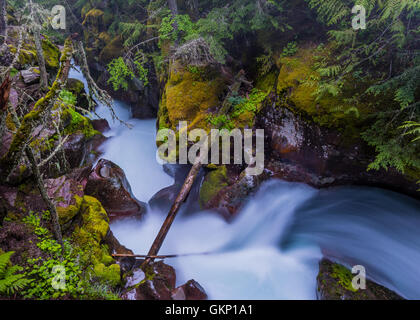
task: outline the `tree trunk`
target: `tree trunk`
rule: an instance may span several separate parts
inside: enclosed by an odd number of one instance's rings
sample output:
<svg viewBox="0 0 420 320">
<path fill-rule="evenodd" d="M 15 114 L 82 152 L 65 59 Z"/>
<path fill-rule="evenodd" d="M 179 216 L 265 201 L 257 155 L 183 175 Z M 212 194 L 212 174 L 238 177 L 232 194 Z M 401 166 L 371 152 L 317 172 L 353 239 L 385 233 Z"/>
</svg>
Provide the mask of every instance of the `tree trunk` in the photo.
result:
<svg viewBox="0 0 420 320">
<path fill-rule="evenodd" d="M 27 145 L 32 137 L 33 130 L 42 120 L 44 115 L 50 111 L 54 104 L 55 100 L 61 89 L 66 83 L 70 69 L 70 64 L 73 53 L 73 48 L 71 39 L 70 38 L 66 40 L 62 55 L 60 60 L 61 64 L 57 77 L 48 93 L 36 103 L 32 111 L 25 115 L 21 123 L 21 125 L 13 137 L 10 148 L 0 161 L 0 180 L 6 181 L 9 175 L 18 164 Z"/>
<path fill-rule="evenodd" d="M 47 193 L 43 179 L 36 161 L 32 148 L 30 146 L 26 146 L 25 152 L 31 165 L 32 170 L 38 187 L 40 193 L 47 207 L 50 212 L 52 220 L 52 225 L 55 238 L 61 246 L 63 251 L 63 244 L 61 228 L 59 223 L 59 219 L 56 207 L 52 201 L 49 197 Z"/>
<path fill-rule="evenodd" d="M 167 0 L 169 8 L 171 12 L 172 17 L 174 20 L 178 14 L 178 11 L 177 0 Z M 175 19 L 173 23 L 172 26 L 173 28 L 175 33 L 178 34 L 176 39 L 175 42 L 175 47 L 178 47 L 179 42 L 178 25 L 176 20 Z"/>
<path fill-rule="evenodd" d="M 34 155 L 32 147 L 28 145 L 25 149 L 25 153 L 30 163 L 32 171 L 42 198 L 47 207 L 50 212 L 52 219 L 52 223 L 54 235 L 57 241 L 62 247 L 62 253 L 64 251 L 62 236 L 61 228 L 59 223 L 59 219 L 56 207 L 49 197 L 45 187 L 45 185 L 37 163 Z M 15 110 L 13 110 L 11 112 L 13 122 L 18 129 L 21 125 Z"/>
<path fill-rule="evenodd" d="M 178 13 L 178 11 L 177 0 L 168 0 L 168 5 L 172 15 L 172 17 L 175 17 Z"/>
<path fill-rule="evenodd" d="M 48 86 L 48 75 L 46 69 L 45 60 L 42 47 L 41 36 L 40 32 L 38 28 L 37 27 L 34 31 L 34 38 L 36 47 L 38 62 L 39 67 L 40 71 L 40 84 L 42 89 L 46 89 Z"/>
<path fill-rule="evenodd" d="M 7 2 L 6 0 L 0 0 L 0 45 L 2 45 L 5 41 L 7 33 L 7 14 L 6 10 Z"/>
<path fill-rule="evenodd" d="M 169 213 L 151 247 L 147 256 L 152 257 L 158 256 L 159 251 L 167 235 L 181 205 L 185 201 L 202 166 L 201 161 L 200 161 L 194 165 L 190 171 L 179 194 L 178 195 Z M 154 258 L 147 258 L 143 264 L 143 266 L 146 266 L 153 262 Z"/>
<path fill-rule="evenodd" d="M 193 21 L 197 21 L 199 18 L 199 8 L 198 1 L 196 0 L 188 0 L 188 6 L 190 10 Z"/>
<path fill-rule="evenodd" d="M 48 75 L 46 69 L 45 60 L 43 51 L 42 46 L 41 34 L 40 32 L 41 26 L 39 20 L 37 16 L 37 12 L 35 12 L 34 13 L 32 0 L 30 0 L 30 8 L 32 15 L 34 18 L 34 23 L 35 25 L 33 33 L 34 39 L 35 44 L 36 48 L 38 63 L 40 71 L 40 78 L 41 88 L 45 90 L 48 86 Z"/>
</svg>

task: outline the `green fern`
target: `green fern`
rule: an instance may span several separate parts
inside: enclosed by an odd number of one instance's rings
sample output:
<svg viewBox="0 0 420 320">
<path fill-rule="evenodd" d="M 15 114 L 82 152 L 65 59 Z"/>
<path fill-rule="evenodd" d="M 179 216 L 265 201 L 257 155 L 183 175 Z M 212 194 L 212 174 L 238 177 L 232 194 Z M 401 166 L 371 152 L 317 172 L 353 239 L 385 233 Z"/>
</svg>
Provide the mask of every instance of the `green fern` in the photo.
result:
<svg viewBox="0 0 420 320">
<path fill-rule="evenodd" d="M 410 131 L 408 131 L 403 135 L 413 135 L 417 136 L 411 141 L 414 142 L 420 140 L 420 124 L 419 122 L 411 121 L 406 121 L 404 125 L 399 128 L 403 129 L 407 129 Z"/>
<path fill-rule="evenodd" d="M 0 295 L 5 295 L 9 296 L 14 294 L 20 290 L 24 289 L 26 285 L 30 282 L 25 278 L 23 274 L 15 274 L 23 269 L 19 266 L 12 266 L 10 260 L 11 256 L 15 253 L 12 251 L 0 255 Z"/>
</svg>

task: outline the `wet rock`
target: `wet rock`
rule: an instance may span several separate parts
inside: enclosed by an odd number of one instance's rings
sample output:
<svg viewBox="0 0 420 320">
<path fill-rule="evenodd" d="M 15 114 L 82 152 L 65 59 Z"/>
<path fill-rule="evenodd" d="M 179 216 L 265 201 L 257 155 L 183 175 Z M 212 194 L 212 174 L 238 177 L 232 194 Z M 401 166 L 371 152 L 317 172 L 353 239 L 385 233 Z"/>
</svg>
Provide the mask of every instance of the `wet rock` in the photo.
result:
<svg viewBox="0 0 420 320">
<path fill-rule="evenodd" d="M 150 266 L 146 273 L 139 268 L 135 269 L 126 279 L 126 290 L 122 297 L 127 300 L 204 300 L 208 298 L 203 288 L 194 280 L 190 280 L 185 284 L 175 289 L 176 283 L 176 274 L 174 268 L 160 261 Z M 142 261 L 138 261 L 139 265 Z"/>
<path fill-rule="evenodd" d="M 168 212 L 173 204 L 180 191 L 189 172 L 192 166 L 188 165 L 165 165 L 164 170 L 167 174 L 174 178 L 174 184 L 168 187 L 161 190 L 154 195 L 149 202 L 151 209 L 158 211 L 164 212 Z M 200 183 L 204 175 L 204 171 L 201 171 L 198 176 L 191 190 L 186 202 L 182 207 L 183 212 L 195 212 L 200 210 L 198 199 L 199 199 Z"/>
<path fill-rule="evenodd" d="M 123 295 L 123 299 L 132 300 L 171 300 L 171 291 L 175 287 L 176 277 L 175 271 L 171 266 L 167 265 L 160 261 L 151 265 L 147 271 L 145 272 L 139 268 L 133 271 L 131 275 L 126 278 L 126 285 L 127 291 Z"/>
<path fill-rule="evenodd" d="M 185 284 L 179 287 L 172 291 L 172 299 L 175 300 L 207 300 L 207 297 L 208 298 L 206 293 L 199 283 L 194 280 L 190 280 Z"/>
<path fill-rule="evenodd" d="M 105 119 L 94 119 L 96 120 L 92 120 L 92 125 L 94 129 L 102 133 L 104 133 L 110 130 L 111 130 L 108 121 Z"/>
<path fill-rule="evenodd" d="M 14 88 L 11 88 L 9 97 L 9 101 L 12 107 L 16 109 L 18 107 L 19 101 L 19 96 L 17 92 Z"/>
<path fill-rule="evenodd" d="M 276 98 L 271 96 L 257 117 L 255 128 L 265 128 L 265 167 L 275 177 L 289 181 L 302 182 L 318 188 L 340 185 L 353 184 L 380 187 L 402 192 L 415 197 L 419 197 L 416 182 L 410 180 L 405 176 L 393 169 L 376 171 L 367 171 L 367 167 L 374 160 L 375 152 L 359 139 L 351 139 L 335 129 L 321 127 L 303 115 L 299 115 L 282 106 L 273 107 Z"/>
<path fill-rule="evenodd" d="M 18 188 L 16 187 L 0 185 L 0 197 L 3 208 L 5 208 L 9 216 L 19 215 L 23 213 L 31 211 L 36 212 L 41 212 L 46 209 L 45 205 L 35 186 L 34 185 L 26 184 L 27 185 L 22 185 Z"/>
<path fill-rule="evenodd" d="M 108 139 L 103 136 L 98 134 L 93 136 L 88 139 L 84 133 L 73 133 L 68 139 L 63 146 L 67 161 L 69 162 L 71 168 L 77 168 L 93 162 L 102 154 L 99 150 L 100 146 Z"/>
<path fill-rule="evenodd" d="M 66 85 L 66 89 L 71 92 L 77 97 L 77 101 L 76 105 L 85 109 L 89 109 L 89 102 L 88 100 L 83 82 L 77 79 L 69 78 Z"/>
<path fill-rule="evenodd" d="M 392 291 L 369 280 L 366 281 L 366 290 L 358 289 L 360 290 L 355 290 L 352 285 L 352 280 L 354 276 L 346 267 L 332 262 L 324 258 L 319 265 L 320 267 L 317 279 L 317 295 L 319 300 L 400 300 L 404 299 Z"/>
<path fill-rule="evenodd" d="M 73 218 L 78 214 L 83 196 L 84 196 L 83 185 L 79 182 L 66 176 L 63 176 L 56 179 L 48 179 L 44 180 L 47 193 L 56 206 L 59 219 L 64 231 L 69 226 Z M 31 212 L 44 212 L 47 208 L 35 184 L 25 184 L 18 187 L 4 186 L 0 186 L 0 193 L 1 205 L 7 212 L 11 216 L 24 214 Z"/>
<path fill-rule="evenodd" d="M 104 242 L 108 247 L 111 253 L 114 254 L 127 254 L 132 255 L 133 253 L 131 250 L 120 244 L 120 243 L 115 237 L 112 232 L 113 231 L 109 231 L 104 241 Z M 125 274 L 129 273 L 134 268 L 136 261 L 137 260 L 133 257 L 115 257 L 115 259 L 120 266 L 122 273 Z"/>
<path fill-rule="evenodd" d="M 131 190 L 130 185 L 126 178 L 124 171 L 115 164 L 107 160 L 101 159 L 93 170 L 90 175 L 85 189 L 85 193 L 98 199 L 102 204 L 106 210 L 110 218 L 129 216 L 141 217 L 146 212 L 145 204 L 136 199 Z"/>
<path fill-rule="evenodd" d="M 61 177 L 56 179 L 51 179 L 45 180 L 45 185 L 48 195 L 52 200 L 54 198 L 60 223 L 65 231 L 73 219 L 79 212 L 83 196 L 84 196 L 83 185 L 72 179 L 67 178 L 65 175 Z"/>
</svg>

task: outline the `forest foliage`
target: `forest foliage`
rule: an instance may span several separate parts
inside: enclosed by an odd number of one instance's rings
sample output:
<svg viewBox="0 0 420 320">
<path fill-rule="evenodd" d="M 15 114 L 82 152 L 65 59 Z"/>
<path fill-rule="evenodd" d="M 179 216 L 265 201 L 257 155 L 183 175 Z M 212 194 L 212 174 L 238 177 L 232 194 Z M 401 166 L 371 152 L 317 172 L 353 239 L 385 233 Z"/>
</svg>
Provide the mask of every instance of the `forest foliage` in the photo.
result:
<svg viewBox="0 0 420 320">
<path fill-rule="evenodd" d="M 206 56 L 207 61 L 226 65 L 227 59 L 238 54 L 237 46 L 241 43 L 255 42 L 259 38 L 266 39 L 258 43 L 260 53 L 255 59 L 255 65 L 262 65 L 261 74 L 267 74 L 274 68 L 279 39 L 288 39 L 280 51 L 287 56 L 295 54 L 301 45 L 310 42 L 323 46 L 328 50 L 328 55 L 316 63 L 317 80 L 320 84 L 316 92 L 318 101 L 326 96 L 341 96 L 346 83 L 353 82 L 363 84 L 362 89 L 349 102 L 353 107 L 343 111 L 358 118 L 363 113 L 359 110 L 360 104 L 368 104 L 369 111 L 367 119 L 359 119 L 363 124 L 361 137 L 377 151 L 377 157 L 368 169 L 395 168 L 403 172 L 420 170 L 419 152 L 420 146 L 418 126 L 420 122 L 420 59 L 419 55 L 420 41 L 420 0 L 249 0 L 185 0 L 171 1 L 177 4 L 177 12 L 171 12 L 168 0 L 111 0 L 105 5 L 103 0 L 67 0 L 73 13 L 80 15 L 95 7 L 103 9 L 109 25 L 107 32 L 112 35 L 122 35 L 125 55 L 110 62 L 107 69 L 111 75 L 109 82 L 115 90 L 128 88 L 130 81 L 136 78 L 142 82 L 144 87 L 148 86 L 151 64 L 157 69 L 164 69 L 173 54 L 193 51 Z M 356 30 L 352 28 L 353 9 L 354 5 L 362 5 L 366 10 L 366 30 Z M 301 16 L 305 17 L 305 28 L 299 26 Z M 53 3 L 53 0 L 38 0 L 43 3 Z M 9 0 L 14 3 L 20 0 Z"/>
</svg>

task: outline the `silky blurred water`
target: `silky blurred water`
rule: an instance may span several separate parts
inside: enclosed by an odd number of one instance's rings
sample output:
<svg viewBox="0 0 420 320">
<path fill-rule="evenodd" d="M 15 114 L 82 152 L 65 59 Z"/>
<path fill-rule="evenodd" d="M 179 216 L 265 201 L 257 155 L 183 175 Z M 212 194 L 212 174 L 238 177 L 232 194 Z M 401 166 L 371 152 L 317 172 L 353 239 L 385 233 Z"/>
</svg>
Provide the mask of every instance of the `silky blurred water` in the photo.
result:
<svg viewBox="0 0 420 320">
<path fill-rule="evenodd" d="M 263 185 L 256 196 L 252 197 L 235 220 L 228 224 L 214 212 L 198 212 L 193 215 L 177 217 L 161 250 L 160 254 L 198 254 L 165 261 L 176 268 L 178 285 L 193 278 L 203 286 L 211 299 L 316 299 L 316 280 L 319 260 L 325 255 L 348 266 L 365 265 L 368 277 L 409 299 L 420 299 L 420 203 L 403 195 L 379 189 L 358 187 L 345 187 L 319 191 L 305 185 L 274 180 Z M 137 198 L 146 202 L 159 190 L 173 183 L 173 179 L 166 175 L 155 159 L 155 120 L 132 120 L 127 105 L 117 102 L 113 105 L 119 117 L 133 125 L 132 130 L 119 123 L 110 122 L 112 129 L 107 135 L 114 137 L 105 144 L 103 158 L 113 161 L 123 168 Z M 149 211 L 142 221 L 130 219 L 120 220 L 112 224 L 112 230 L 121 243 L 139 254 L 147 253 L 167 213 Z M 102 117 L 109 119 L 105 106 L 98 106 L 97 113 Z M 80 74 L 74 72 L 70 76 L 81 79 Z"/>
</svg>

